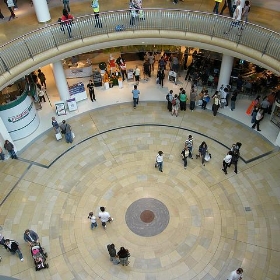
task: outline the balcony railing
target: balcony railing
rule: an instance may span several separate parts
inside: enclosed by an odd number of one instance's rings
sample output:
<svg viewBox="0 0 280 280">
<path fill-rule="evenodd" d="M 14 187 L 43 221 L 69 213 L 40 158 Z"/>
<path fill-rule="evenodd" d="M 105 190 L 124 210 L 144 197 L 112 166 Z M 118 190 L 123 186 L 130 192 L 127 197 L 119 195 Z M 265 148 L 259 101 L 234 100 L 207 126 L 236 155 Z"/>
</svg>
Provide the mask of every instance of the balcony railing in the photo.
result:
<svg viewBox="0 0 280 280">
<path fill-rule="evenodd" d="M 97 22 L 94 15 L 88 15 L 76 18 L 71 27 L 71 39 L 68 35 L 67 28 L 64 27 L 65 35 L 63 31 L 63 26 L 57 23 L 35 30 L 9 42 L 1 46 L 0 61 L 0 75 L 8 72 L 19 64 L 29 59 L 33 59 L 37 55 L 43 52 L 60 46 L 68 43 L 74 40 L 80 40 L 102 34 L 107 34 L 120 31 L 116 31 L 116 26 L 122 26 L 120 29 L 137 32 L 139 30 L 164 30 L 190 32 L 223 39 L 233 42 L 237 45 L 243 45 L 252 49 L 260 52 L 280 61 L 280 34 L 262 27 L 250 23 L 244 24 L 239 37 L 235 28 L 228 34 L 223 33 L 229 29 L 232 19 L 208 13 L 195 11 L 181 10 L 144 9 L 144 19 L 136 18 L 135 25 L 131 25 L 131 13 L 127 10 L 105 12 L 100 14 L 100 21 L 102 24 L 102 28 L 96 27 Z"/>
</svg>

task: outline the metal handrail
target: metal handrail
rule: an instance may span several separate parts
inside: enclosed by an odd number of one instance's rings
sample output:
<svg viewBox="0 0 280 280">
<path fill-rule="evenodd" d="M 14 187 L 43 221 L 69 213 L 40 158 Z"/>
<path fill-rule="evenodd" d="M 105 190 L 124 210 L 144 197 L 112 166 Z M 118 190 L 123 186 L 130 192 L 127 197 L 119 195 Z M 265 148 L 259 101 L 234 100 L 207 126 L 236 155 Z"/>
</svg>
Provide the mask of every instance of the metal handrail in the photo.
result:
<svg viewBox="0 0 280 280">
<path fill-rule="evenodd" d="M 279 61 L 280 61 L 280 34 L 266 28 L 251 23 L 243 24 L 243 28 L 239 37 L 234 31 L 224 35 L 224 32 L 229 29 L 232 19 L 210 13 L 186 10 L 162 9 L 152 9 L 144 9 L 144 19 L 136 18 L 135 26 L 130 24 L 131 14 L 129 10 L 108 11 L 100 14 L 100 20 L 102 24 L 102 28 L 95 27 L 97 22 L 94 14 L 82 16 L 75 19 L 71 27 L 72 38 L 68 37 L 67 29 L 58 23 L 48 25 L 23 35 L 5 44 L 0 47 L 0 75 L 11 71 L 13 68 L 27 60 L 33 59 L 36 55 L 54 48 L 57 49 L 62 45 L 66 44 L 75 40 L 81 40 L 98 35 L 116 32 L 116 25 L 122 25 L 124 30 L 137 32 L 139 30 L 161 30 L 180 31 L 200 34 L 206 36 L 219 38 L 233 42 L 237 45 L 243 45 L 259 52 Z"/>
</svg>

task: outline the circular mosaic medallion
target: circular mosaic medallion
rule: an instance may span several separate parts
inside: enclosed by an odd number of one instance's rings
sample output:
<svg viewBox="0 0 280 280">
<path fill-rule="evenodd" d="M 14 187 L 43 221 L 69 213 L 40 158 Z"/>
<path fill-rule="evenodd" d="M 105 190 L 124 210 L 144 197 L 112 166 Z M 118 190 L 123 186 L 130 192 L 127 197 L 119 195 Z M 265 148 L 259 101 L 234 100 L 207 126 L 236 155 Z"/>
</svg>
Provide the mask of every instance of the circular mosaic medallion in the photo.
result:
<svg viewBox="0 0 280 280">
<path fill-rule="evenodd" d="M 166 206 L 160 201 L 156 199 L 152 198 L 142 198 L 132 203 L 128 208 L 126 212 L 125 218 L 127 225 L 131 231 L 140 236 L 147 237 L 154 236 L 162 232 L 167 226 L 169 222 L 169 212 Z"/>
</svg>

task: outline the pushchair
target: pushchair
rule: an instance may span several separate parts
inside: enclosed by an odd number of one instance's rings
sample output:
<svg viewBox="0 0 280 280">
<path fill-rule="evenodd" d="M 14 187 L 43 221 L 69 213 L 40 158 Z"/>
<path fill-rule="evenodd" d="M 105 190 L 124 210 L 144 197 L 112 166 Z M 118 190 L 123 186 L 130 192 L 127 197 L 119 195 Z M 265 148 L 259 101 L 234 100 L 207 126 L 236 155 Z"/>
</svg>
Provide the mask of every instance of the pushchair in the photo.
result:
<svg viewBox="0 0 280 280">
<path fill-rule="evenodd" d="M 34 261 L 35 266 L 35 270 L 37 271 L 42 269 L 49 268 L 49 266 L 46 262 L 47 257 L 48 257 L 47 253 L 45 253 L 43 248 L 39 245 L 41 244 L 39 243 L 31 246 L 31 254 Z"/>
<path fill-rule="evenodd" d="M 177 83 L 177 73 L 173 71 L 169 71 L 168 76 L 168 80 L 175 83 L 176 86 Z"/>
</svg>

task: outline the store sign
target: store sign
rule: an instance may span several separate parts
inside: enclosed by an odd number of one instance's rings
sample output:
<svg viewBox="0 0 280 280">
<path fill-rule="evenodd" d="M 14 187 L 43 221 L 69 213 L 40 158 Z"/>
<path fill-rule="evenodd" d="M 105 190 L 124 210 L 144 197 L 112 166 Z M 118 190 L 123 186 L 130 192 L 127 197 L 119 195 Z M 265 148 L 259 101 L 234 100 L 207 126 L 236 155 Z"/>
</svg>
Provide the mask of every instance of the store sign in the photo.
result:
<svg viewBox="0 0 280 280">
<path fill-rule="evenodd" d="M 27 108 L 21 113 L 15 116 L 8 117 L 8 122 L 12 122 L 14 123 L 21 120 L 27 116 L 31 110 L 32 108 L 33 104 L 32 102 L 28 108 Z"/>
<path fill-rule="evenodd" d="M 36 111 L 35 106 L 30 96 L 26 96 L 11 103 L 7 109 L 0 110 L 0 116 L 2 119 L 4 124 L 12 139 L 13 140 L 18 140 L 27 137 L 35 131 L 39 125 L 40 121 Z"/>
</svg>

